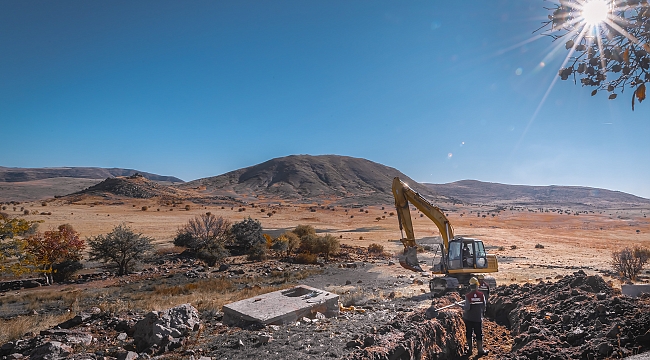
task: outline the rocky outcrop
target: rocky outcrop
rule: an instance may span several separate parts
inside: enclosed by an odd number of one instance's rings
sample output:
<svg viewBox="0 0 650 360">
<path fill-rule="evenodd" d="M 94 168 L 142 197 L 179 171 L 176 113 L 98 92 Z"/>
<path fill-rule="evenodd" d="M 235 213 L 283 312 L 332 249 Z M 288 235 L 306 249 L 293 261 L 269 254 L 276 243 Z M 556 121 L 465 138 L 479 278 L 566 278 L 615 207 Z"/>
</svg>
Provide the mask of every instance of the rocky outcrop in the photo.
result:
<svg viewBox="0 0 650 360">
<path fill-rule="evenodd" d="M 190 332 L 197 331 L 200 327 L 200 320 L 198 312 L 191 304 L 183 304 L 176 307 L 163 311 L 154 311 L 147 314 L 143 319 L 136 323 L 133 335 L 137 349 L 141 351 L 153 348 L 161 351 L 172 350 L 181 346 L 184 339 Z"/>
</svg>

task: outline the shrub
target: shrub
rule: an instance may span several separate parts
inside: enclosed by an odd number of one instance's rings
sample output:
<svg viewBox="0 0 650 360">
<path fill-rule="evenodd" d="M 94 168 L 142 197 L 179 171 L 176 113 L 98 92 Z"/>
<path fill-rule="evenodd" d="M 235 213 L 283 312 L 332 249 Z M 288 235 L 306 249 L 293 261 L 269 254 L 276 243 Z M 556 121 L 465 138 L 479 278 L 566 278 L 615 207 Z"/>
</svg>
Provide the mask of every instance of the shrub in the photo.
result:
<svg viewBox="0 0 650 360">
<path fill-rule="evenodd" d="M 286 236 L 282 235 L 274 239 L 271 245 L 271 249 L 272 249 L 276 251 L 281 252 L 287 251 L 288 245 L 288 239 Z"/>
<path fill-rule="evenodd" d="M 340 243 L 339 239 L 338 239 L 333 236 L 328 234 L 322 237 L 317 237 L 317 248 L 318 252 L 324 255 L 326 260 L 329 260 L 330 255 L 338 253 L 340 247 Z"/>
<path fill-rule="evenodd" d="M 143 211 L 147 211 L 148 209 L 148 207 L 146 206 L 142 206 L 141 210 Z"/>
<path fill-rule="evenodd" d="M 511 244 L 510 249 L 515 250 L 513 249 L 517 249 L 517 246 L 516 245 L 512 245 Z"/>
<path fill-rule="evenodd" d="M 191 207 L 188 203 L 188 205 L 185 205 L 185 210 L 188 211 L 192 208 Z"/>
<path fill-rule="evenodd" d="M 289 255 L 300 247 L 301 241 L 299 237 L 294 232 L 288 231 L 281 235 L 287 239 L 287 256 Z"/>
<path fill-rule="evenodd" d="M 544 245 L 540 244 L 536 244 L 535 247 L 537 249 L 544 249 Z"/>
<path fill-rule="evenodd" d="M 25 215 L 29 215 L 30 213 L 30 211 L 26 209 L 24 210 L 23 211 L 24 216 Z"/>
<path fill-rule="evenodd" d="M 300 251 L 305 252 L 316 254 L 318 253 L 318 238 L 319 237 L 314 234 L 308 234 L 302 237 L 301 237 L 299 249 Z"/>
<path fill-rule="evenodd" d="M 368 246 L 368 252 L 371 253 L 379 254 L 383 254 L 384 250 L 384 248 L 382 245 L 374 243 L 373 243 Z"/>
<path fill-rule="evenodd" d="M 248 250 L 248 254 L 247 259 L 251 261 L 262 261 L 267 259 L 267 253 L 268 253 L 266 244 L 265 242 L 263 243 L 258 243 L 254 245 Z"/>
<path fill-rule="evenodd" d="M 301 264 L 316 264 L 317 262 L 317 258 L 318 258 L 316 254 L 306 253 L 299 253 L 295 258 L 295 262 Z"/>
<path fill-rule="evenodd" d="M 194 217 L 177 231 L 177 234 L 174 240 L 174 245 L 188 248 L 195 256 L 203 261 L 209 266 L 213 266 L 219 261 L 229 254 L 224 246 L 232 240 L 230 222 L 221 217 L 217 217 L 209 213 Z"/>
<path fill-rule="evenodd" d="M 82 269 L 83 269 L 83 264 L 78 261 L 67 260 L 61 263 L 53 264 L 53 271 L 52 275 L 53 281 L 58 283 L 65 281 L 72 280 L 75 273 Z"/>
<path fill-rule="evenodd" d="M 619 251 L 612 253 L 612 259 L 611 264 L 614 269 L 623 276 L 635 281 L 638 274 L 650 259 L 650 249 L 636 246 L 632 249 L 627 247 Z"/>
<path fill-rule="evenodd" d="M 145 258 L 148 252 L 153 249 L 152 239 L 135 232 L 123 223 L 114 228 L 111 232 L 105 235 L 101 235 L 88 239 L 88 243 L 90 247 L 91 260 L 100 260 L 106 263 L 114 263 L 118 268 L 118 276 L 126 275 L 135 263 Z"/>
<path fill-rule="evenodd" d="M 262 233 L 262 228 L 261 223 L 257 220 L 249 217 L 232 225 L 232 232 L 234 239 L 235 250 L 240 254 L 247 254 L 254 257 L 253 260 L 266 256 L 266 240 Z"/>
<path fill-rule="evenodd" d="M 302 239 L 304 237 L 308 235 L 316 235 L 316 231 L 314 227 L 310 225 L 298 225 L 292 232 Z"/>
</svg>

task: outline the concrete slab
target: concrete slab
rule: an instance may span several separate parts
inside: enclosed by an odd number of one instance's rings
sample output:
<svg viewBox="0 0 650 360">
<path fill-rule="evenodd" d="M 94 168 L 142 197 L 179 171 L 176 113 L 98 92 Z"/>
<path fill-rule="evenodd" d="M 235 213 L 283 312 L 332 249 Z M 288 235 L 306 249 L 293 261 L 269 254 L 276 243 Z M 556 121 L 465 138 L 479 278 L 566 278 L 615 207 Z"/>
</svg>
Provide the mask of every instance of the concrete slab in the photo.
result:
<svg viewBox="0 0 650 360">
<path fill-rule="evenodd" d="M 623 295 L 626 295 L 632 297 L 636 297 L 640 295 L 642 293 L 646 293 L 650 294 L 650 284 L 625 284 L 621 286 L 621 291 Z"/>
<path fill-rule="evenodd" d="M 223 323 L 232 326 L 241 326 L 253 323 L 260 323 L 266 325 L 280 325 L 294 322 L 304 317 L 313 318 L 317 312 L 329 317 L 339 315 L 339 295 L 305 285 L 299 285 L 292 288 L 268 293 L 232 303 L 223 306 Z"/>
</svg>

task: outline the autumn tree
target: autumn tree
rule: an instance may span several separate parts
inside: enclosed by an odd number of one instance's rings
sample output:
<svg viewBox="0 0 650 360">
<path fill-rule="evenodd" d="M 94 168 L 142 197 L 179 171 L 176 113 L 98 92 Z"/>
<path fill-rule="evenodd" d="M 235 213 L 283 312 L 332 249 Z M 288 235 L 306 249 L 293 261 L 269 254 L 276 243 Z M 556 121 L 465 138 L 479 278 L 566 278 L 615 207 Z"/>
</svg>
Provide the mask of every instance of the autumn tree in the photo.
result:
<svg viewBox="0 0 650 360">
<path fill-rule="evenodd" d="M 209 266 L 213 266 L 227 255 L 226 244 L 232 239 L 230 222 L 222 217 L 217 217 L 209 212 L 195 217 L 191 219 L 184 225 L 178 229 L 174 242 L 176 246 L 186 247 Z"/>
<path fill-rule="evenodd" d="M 558 76 L 563 80 L 573 79 L 574 82 L 594 88 L 590 95 L 595 96 L 599 91 L 607 91 L 609 99 L 615 99 L 627 89 L 631 90 L 632 111 L 636 100 L 642 102 L 646 96 L 646 84 L 650 79 L 650 8 L 647 1 L 630 0 L 625 2 L 605 1 L 563 0 L 549 9 L 549 20 L 544 23 L 545 34 L 556 40 L 563 41 L 568 52 L 566 64 L 559 70 Z"/>
<path fill-rule="evenodd" d="M 128 274 L 134 264 L 144 259 L 149 251 L 153 248 L 152 239 L 134 231 L 124 224 L 120 224 L 114 228 L 111 232 L 105 235 L 99 235 L 93 238 L 87 239 L 90 249 L 91 260 L 99 260 L 108 263 L 112 263 L 116 265 L 118 269 L 117 275 L 122 276 Z"/>
<path fill-rule="evenodd" d="M 45 231 L 43 234 L 37 233 L 27 238 L 26 241 L 25 251 L 28 255 L 28 260 L 44 274 L 48 284 L 53 283 L 53 265 L 65 262 L 75 262 L 82 259 L 82 253 L 85 248 L 85 243 L 71 225 L 67 224 L 62 224 L 55 230 Z"/>
<path fill-rule="evenodd" d="M 27 255 L 25 252 L 26 241 L 22 238 L 35 233 L 38 227 L 38 222 L 30 221 L 20 218 L 16 218 L 0 212 L 0 273 L 6 272 L 10 272 L 17 275 L 31 270 L 26 262 Z"/>
</svg>

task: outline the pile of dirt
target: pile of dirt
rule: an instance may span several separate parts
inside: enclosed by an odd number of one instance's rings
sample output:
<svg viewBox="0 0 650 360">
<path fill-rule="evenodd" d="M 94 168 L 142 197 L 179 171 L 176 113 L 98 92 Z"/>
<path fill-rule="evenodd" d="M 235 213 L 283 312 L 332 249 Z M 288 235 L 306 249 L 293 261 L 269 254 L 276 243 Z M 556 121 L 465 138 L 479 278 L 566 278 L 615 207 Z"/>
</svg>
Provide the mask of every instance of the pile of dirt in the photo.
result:
<svg viewBox="0 0 650 360">
<path fill-rule="evenodd" d="M 352 345 L 360 348 L 344 358 L 347 359 L 362 360 L 371 359 L 375 360 L 402 359 L 448 359 L 457 357 L 461 355 L 466 344 L 463 331 L 464 325 L 459 312 L 444 312 L 436 319 L 428 319 L 424 310 L 420 309 L 401 317 L 397 317 L 392 323 L 380 327 L 376 334 L 369 334 L 356 340 Z"/>
<path fill-rule="evenodd" d="M 588 276 L 581 270 L 556 282 L 541 282 L 537 284 L 499 286 L 491 297 L 491 304 L 488 309 L 488 316 L 509 327 L 514 338 L 510 358 L 541 359 L 555 359 L 578 358 L 590 359 L 619 358 L 650 350 L 650 298 L 631 298 L 624 296 L 610 286 L 598 275 Z"/>
</svg>

